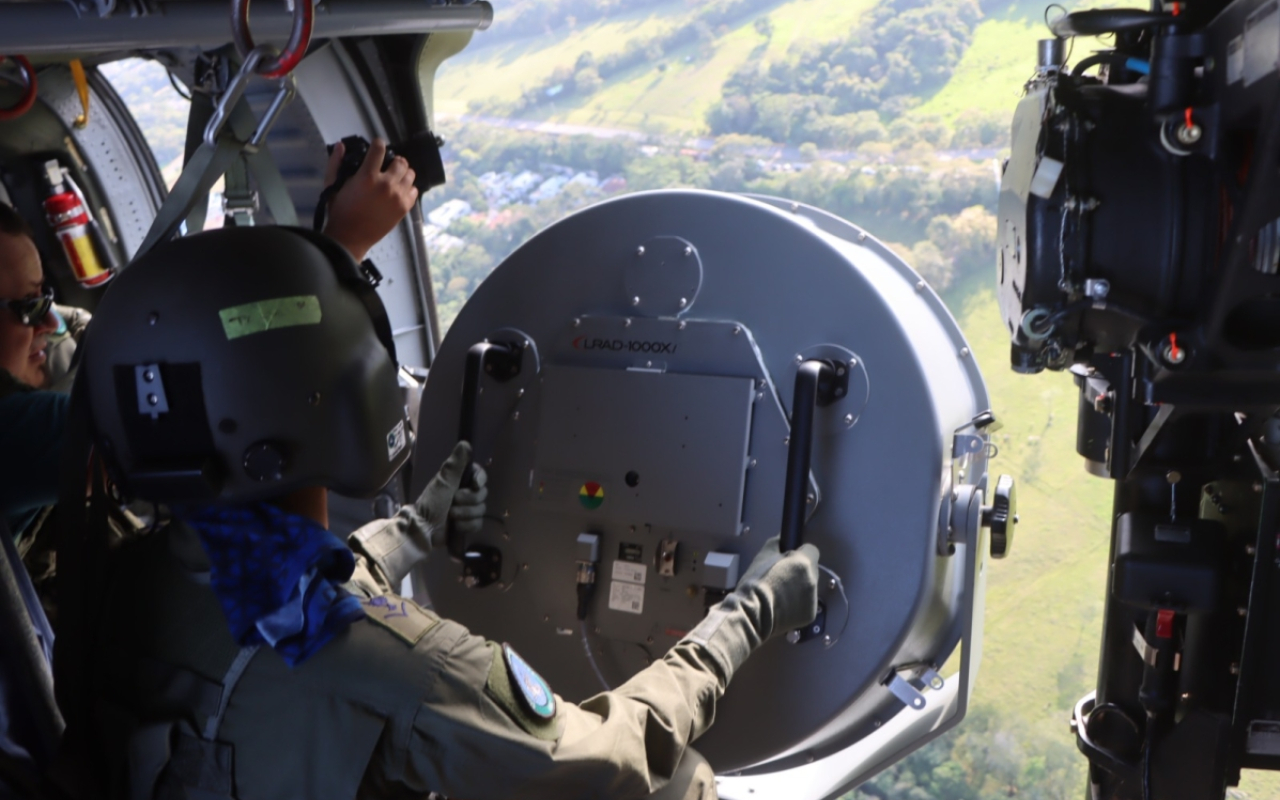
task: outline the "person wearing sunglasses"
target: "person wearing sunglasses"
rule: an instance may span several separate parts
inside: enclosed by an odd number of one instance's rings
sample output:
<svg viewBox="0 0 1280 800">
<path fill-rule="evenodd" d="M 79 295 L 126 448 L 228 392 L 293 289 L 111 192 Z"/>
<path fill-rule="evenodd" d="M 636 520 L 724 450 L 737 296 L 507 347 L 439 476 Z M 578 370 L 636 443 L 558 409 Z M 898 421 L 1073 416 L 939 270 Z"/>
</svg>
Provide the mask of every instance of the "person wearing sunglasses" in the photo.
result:
<svg viewBox="0 0 1280 800">
<path fill-rule="evenodd" d="M 60 326 L 53 310 L 53 292 L 45 287 L 43 270 L 31 227 L 13 208 L 0 202 L 0 400 L 0 451 L 8 456 L 0 462 L 0 510 L 14 535 L 26 529 L 41 508 L 56 500 L 57 473 L 68 402 L 66 394 L 38 390 L 49 381 L 45 368 L 49 338 Z"/>
</svg>

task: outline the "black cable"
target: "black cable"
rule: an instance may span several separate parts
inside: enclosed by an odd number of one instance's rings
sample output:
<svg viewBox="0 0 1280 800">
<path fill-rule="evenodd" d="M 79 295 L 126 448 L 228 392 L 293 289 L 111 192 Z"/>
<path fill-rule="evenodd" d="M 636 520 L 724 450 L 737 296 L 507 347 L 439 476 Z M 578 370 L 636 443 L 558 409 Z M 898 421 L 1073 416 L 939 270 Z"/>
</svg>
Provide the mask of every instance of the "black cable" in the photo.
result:
<svg viewBox="0 0 1280 800">
<path fill-rule="evenodd" d="M 172 72 L 167 72 L 167 74 L 172 87 L 178 95 L 188 102 L 192 101 L 192 95 L 188 92 L 183 91 Z"/>
<path fill-rule="evenodd" d="M 1143 800 L 1152 800 L 1150 785 L 1151 773 L 1151 754 L 1152 750 L 1154 726 L 1155 724 L 1152 718 L 1148 717 L 1146 723 L 1142 775 L 1142 786 Z"/>
<path fill-rule="evenodd" d="M 1080 77 L 1090 67 L 1104 63 L 1114 67 L 1126 68 L 1127 63 L 1131 57 L 1121 53 L 1112 52 L 1108 53 L 1096 53 L 1083 59 L 1074 66 L 1071 71 L 1072 77 Z"/>
</svg>

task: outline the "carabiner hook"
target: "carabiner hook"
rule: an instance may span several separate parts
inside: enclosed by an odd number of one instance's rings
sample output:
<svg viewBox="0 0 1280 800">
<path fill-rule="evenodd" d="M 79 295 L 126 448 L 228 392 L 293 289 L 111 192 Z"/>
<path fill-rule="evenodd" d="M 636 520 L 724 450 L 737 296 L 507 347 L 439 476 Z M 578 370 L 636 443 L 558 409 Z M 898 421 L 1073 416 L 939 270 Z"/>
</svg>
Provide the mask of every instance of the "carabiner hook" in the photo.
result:
<svg viewBox="0 0 1280 800">
<path fill-rule="evenodd" d="M 245 59 L 241 67 L 219 99 L 204 131 L 204 142 L 211 147 L 216 147 L 218 138 L 228 121 L 233 110 L 242 97 L 249 81 L 264 58 L 274 57 L 276 50 L 264 45 L 254 48 Z M 279 88 L 270 105 L 247 142 L 242 143 L 242 150 L 248 153 L 256 153 L 283 109 L 296 95 L 296 81 L 290 73 L 278 80 Z"/>
<path fill-rule="evenodd" d="M 280 78 L 290 73 L 302 59 L 310 44 L 314 21 L 314 11 L 313 0 L 293 0 L 293 24 L 289 39 L 283 52 L 259 64 L 257 68 L 262 76 L 269 79 Z M 250 0 L 231 0 L 231 23 L 233 39 L 241 57 L 246 59 L 256 49 L 249 25 L 249 12 Z"/>
<path fill-rule="evenodd" d="M 0 56 L 0 62 L 7 58 L 12 60 L 18 65 L 26 84 L 26 90 L 15 104 L 7 108 L 0 108 L 0 121 L 16 119 L 26 113 L 34 104 L 37 93 L 37 80 L 35 71 L 30 62 L 25 56 L 16 55 L 12 56 Z"/>
</svg>

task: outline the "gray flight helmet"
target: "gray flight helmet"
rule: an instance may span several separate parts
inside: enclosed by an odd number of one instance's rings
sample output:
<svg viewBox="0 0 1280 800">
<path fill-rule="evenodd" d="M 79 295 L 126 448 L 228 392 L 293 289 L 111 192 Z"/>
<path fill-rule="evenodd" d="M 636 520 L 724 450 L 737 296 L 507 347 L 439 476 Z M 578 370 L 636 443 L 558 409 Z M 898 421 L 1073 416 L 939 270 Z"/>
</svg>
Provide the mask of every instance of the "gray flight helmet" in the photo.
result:
<svg viewBox="0 0 1280 800">
<path fill-rule="evenodd" d="M 307 486 L 324 486 L 349 496 L 372 496 L 409 457 L 405 404 L 399 387 L 390 323 L 371 282 L 342 246 L 319 234 L 297 228 L 247 227 L 209 231 L 160 244 L 121 273 L 100 303 L 86 336 L 83 376 L 87 381 L 95 437 L 114 476 L 131 495 L 155 501 L 243 503 L 271 498 Z"/>
</svg>

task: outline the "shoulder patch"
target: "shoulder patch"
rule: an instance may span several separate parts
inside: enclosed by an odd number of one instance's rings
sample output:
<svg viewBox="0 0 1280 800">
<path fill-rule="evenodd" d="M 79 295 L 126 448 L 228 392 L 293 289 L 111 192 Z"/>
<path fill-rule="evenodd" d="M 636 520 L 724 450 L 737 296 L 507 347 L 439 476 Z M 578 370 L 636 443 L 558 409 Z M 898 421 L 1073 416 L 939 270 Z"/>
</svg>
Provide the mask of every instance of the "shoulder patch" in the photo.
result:
<svg viewBox="0 0 1280 800">
<path fill-rule="evenodd" d="M 509 645 L 490 642 L 492 659 L 485 691 L 528 733 L 538 739 L 553 741 L 559 737 L 558 725 L 556 721 L 557 706 L 556 699 L 547 683 Z"/>
<path fill-rule="evenodd" d="M 432 612 L 423 609 L 411 600 L 393 595 L 382 595 L 369 598 L 360 598 L 360 604 L 369 620 L 387 629 L 403 641 L 412 646 L 422 639 L 425 634 L 440 622 L 440 618 Z"/>
</svg>

